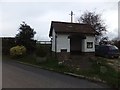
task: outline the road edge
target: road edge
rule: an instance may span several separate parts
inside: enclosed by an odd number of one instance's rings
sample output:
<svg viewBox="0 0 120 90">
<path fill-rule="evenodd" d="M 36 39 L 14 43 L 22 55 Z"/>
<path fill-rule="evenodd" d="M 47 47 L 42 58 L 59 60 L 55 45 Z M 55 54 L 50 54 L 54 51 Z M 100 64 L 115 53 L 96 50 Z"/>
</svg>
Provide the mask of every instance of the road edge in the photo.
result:
<svg viewBox="0 0 120 90">
<path fill-rule="evenodd" d="M 22 64 L 34 67 L 46 70 L 51 71 L 58 73 L 59 73 L 71 76 L 76 77 L 82 79 L 88 80 L 89 81 L 96 82 L 100 83 L 107 84 L 106 81 L 100 80 L 102 79 L 95 78 L 87 77 L 83 75 L 79 75 L 74 73 L 67 72 L 63 72 L 57 71 L 51 68 L 52 69 L 44 67 L 32 64 L 24 62 L 19 61 L 15 61 L 17 62 L 21 64 Z"/>
</svg>

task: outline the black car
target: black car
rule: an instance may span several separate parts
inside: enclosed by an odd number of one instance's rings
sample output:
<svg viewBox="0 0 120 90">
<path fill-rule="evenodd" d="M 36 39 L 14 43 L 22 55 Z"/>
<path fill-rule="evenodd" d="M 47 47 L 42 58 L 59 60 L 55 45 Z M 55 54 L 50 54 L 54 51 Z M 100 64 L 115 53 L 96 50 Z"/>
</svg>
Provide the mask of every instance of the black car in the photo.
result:
<svg viewBox="0 0 120 90">
<path fill-rule="evenodd" d="M 96 56 L 100 56 L 108 58 L 119 58 L 120 52 L 119 54 L 119 50 L 116 46 L 112 45 L 99 45 L 97 46 L 96 46 L 95 50 L 95 54 Z"/>
</svg>

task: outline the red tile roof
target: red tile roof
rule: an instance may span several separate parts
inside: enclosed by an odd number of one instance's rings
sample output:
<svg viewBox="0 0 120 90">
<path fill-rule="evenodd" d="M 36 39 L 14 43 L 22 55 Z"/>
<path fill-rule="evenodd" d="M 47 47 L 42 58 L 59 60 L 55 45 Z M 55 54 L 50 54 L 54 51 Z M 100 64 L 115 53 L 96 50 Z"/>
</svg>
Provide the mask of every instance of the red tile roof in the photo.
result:
<svg viewBox="0 0 120 90">
<path fill-rule="evenodd" d="M 95 34 L 95 30 L 89 25 L 88 24 L 74 23 L 64 22 L 52 21 L 50 31 L 49 36 L 52 36 L 52 31 L 54 27 L 55 33 L 61 33 L 65 34 L 65 33 L 69 34 L 73 33 L 82 34 Z"/>
</svg>

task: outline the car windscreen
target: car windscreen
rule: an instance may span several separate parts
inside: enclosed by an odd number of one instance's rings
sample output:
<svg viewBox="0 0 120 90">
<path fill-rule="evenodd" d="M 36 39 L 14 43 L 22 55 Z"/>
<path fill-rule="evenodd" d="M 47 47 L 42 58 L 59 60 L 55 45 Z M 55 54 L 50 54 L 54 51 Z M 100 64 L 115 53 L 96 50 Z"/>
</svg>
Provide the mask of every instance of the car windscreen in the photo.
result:
<svg viewBox="0 0 120 90">
<path fill-rule="evenodd" d="M 115 46 L 110 46 L 110 48 L 109 46 L 110 50 L 117 50 L 119 49 Z"/>
</svg>

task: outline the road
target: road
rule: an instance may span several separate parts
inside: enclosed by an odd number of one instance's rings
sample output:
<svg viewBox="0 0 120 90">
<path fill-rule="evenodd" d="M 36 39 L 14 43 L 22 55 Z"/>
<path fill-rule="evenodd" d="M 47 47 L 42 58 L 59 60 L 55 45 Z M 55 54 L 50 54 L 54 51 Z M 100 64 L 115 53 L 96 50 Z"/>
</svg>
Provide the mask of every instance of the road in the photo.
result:
<svg viewBox="0 0 120 90">
<path fill-rule="evenodd" d="M 108 86 L 103 84 L 91 82 L 87 80 L 75 78 L 75 77 L 70 76 L 58 73 L 34 67 L 21 64 L 13 61 L 7 61 L 9 60 L 4 61 L 3 59 L 2 67 L 3 65 L 2 70 L 3 70 L 2 73 L 2 84 L 3 88 L 107 88 Z"/>
</svg>

